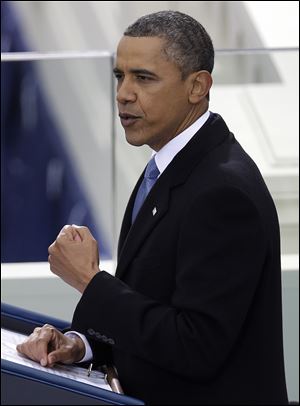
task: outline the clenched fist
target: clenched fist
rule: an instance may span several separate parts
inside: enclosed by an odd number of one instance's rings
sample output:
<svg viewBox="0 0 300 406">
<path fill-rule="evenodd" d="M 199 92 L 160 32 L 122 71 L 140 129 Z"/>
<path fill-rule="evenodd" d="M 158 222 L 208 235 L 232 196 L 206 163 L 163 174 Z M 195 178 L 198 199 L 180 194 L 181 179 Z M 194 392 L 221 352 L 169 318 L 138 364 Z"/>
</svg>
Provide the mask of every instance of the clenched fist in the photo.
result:
<svg viewBox="0 0 300 406">
<path fill-rule="evenodd" d="M 99 271 L 99 254 L 97 241 L 95 240 L 87 227 L 81 227 L 73 225 L 66 225 L 60 232 L 56 240 L 50 246 L 48 250 L 49 254 L 48 260 L 50 264 L 50 268 L 53 273 L 57 275 L 67 283 L 78 290 L 82 293 L 90 281 Z"/>
</svg>

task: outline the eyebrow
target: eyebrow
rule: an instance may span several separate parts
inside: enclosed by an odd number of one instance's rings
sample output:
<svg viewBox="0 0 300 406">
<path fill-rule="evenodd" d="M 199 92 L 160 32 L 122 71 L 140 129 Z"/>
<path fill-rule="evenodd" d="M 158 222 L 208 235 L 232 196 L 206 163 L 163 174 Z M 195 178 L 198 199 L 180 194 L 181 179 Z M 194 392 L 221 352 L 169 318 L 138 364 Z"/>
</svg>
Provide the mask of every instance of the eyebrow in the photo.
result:
<svg viewBox="0 0 300 406">
<path fill-rule="evenodd" d="M 158 76 L 154 73 L 146 69 L 130 69 L 129 72 L 134 74 L 141 75 L 145 75 L 150 76 L 156 78 L 158 78 Z M 120 69 L 116 68 L 114 68 L 113 71 L 114 74 L 118 74 L 123 73 Z"/>
</svg>

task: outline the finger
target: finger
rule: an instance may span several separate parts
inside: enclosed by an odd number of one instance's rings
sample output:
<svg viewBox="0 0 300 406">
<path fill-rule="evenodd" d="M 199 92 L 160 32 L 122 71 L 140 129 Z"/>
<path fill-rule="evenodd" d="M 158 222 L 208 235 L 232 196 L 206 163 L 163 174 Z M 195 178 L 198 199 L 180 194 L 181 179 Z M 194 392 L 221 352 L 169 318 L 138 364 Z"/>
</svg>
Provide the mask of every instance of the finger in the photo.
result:
<svg viewBox="0 0 300 406">
<path fill-rule="evenodd" d="M 68 230 L 71 226 L 68 224 L 64 226 L 63 226 L 58 235 L 62 233 L 64 233 L 68 231 Z"/>
<path fill-rule="evenodd" d="M 19 353 L 23 353 L 22 348 L 22 344 L 18 344 L 16 347 L 16 349 Z"/>
<path fill-rule="evenodd" d="M 62 238 L 67 238 L 68 240 L 72 240 L 74 239 L 73 235 L 73 231 L 71 226 L 69 225 L 65 225 L 60 232 L 57 238 L 57 240 L 61 239 Z"/>
<path fill-rule="evenodd" d="M 35 357 L 37 361 L 39 361 L 42 366 L 46 366 L 48 362 L 47 355 L 48 357 L 49 348 L 55 341 L 55 329 L 51 324 L 46 324 L 41 328 L 35 328 L 32 337 L 32 344 L 29 349 L 31 352 L 30 356 L 31 358 Z"/>
<path fill-rule="evenodd" d="M 33 332 L 35 333 L 39 333 L 40 332 L 42 328 L 41 327 L 38 327 L 34 328 Z"/>
<path fill-rule="evenodd" d="M 52 367 L 55 363 L 59 362 L 63 362 L 63 358 L 62 350 L 60 349 L 53 351 L 52 352 L 48 354 L 47 361 L 49 367 Z"/>
<path fill-rule="evenodd" d="M 71 241 L 82 241 L 80 235 L 74 227 L 70 225 L 65 225 L 59 234 L 56 241 L 60 241 L 63 239 L 67 239 Z"/>
<path fill-rule="evenodd" d="M 80 241 L 81 243 L 82 239 L 80 235 L 77 231 L 76 229 L 75 231 L 76 233 L 74 239 L 76 241 Z"/>
<path fill-rule="evenodd" d="M 49 255 L 53 254 L 55 247 L 55 242 L 51 244 L 48 248 L 48 253 Z"/>
<path fill-rule="evenodd" d="M 72 226 L 76 231 L 77 233 L 80 237 L 82 241 L 85 239 L 90 238 L 94 239 L 94 238 L 90 231 L 88 227 L 82 226 L 78 226 L 74 224 Z"/>
<path fill-rule="evenodd" d="M 67 364 L 73 362 L 71 350 L 69 348 L 63 347 L 59 349 L 57 349 L 48 354 L 48 357 L 47 362 L 49 367 L 52 367 L 54 364 L 59 362 Z"/>
<path fill-rule="evenodd" d="M 39 361 L 42 366 L 46 366 L 48 363 L 48 357 L 49 347 L 54 340 L 55 342 L 55 336 L 54 332 L 55 328 L 52 325 L 46 324 L 40 329 L 36 329 L 37 331 L 38 336 L 37 343 L 37 354 Z"/>
<path fill-rule="evenodd" d="M 61 362 L 65 364 L 70 364 L 82 359 L 85 353 L 85 346 L 82 340 L 78 336 L 72 337 L 67 337 L 63 335 L 62 340 L 59 347 L 54 348 L 48 355 L 48 366 L 53 366 L 54 363 Z"/>
<path fill-rule="evenodd" d="M 48 365 L 47 364 L 48 343 L 46 340 L 39 337 L 36 338 L 34 333 L 29 338 L 22 343 L 17 345 L 16 348 L 18 352 L 35 361 L 40 362 L 42 366 Z"/>
<path fill-rule="evenodd" d="M 72 225 L 70 228 L 70 232 L 72 232 L 72 236 L 74 241 L 80 241 L 81 243 L 82 239 L 81 236 L 77 229 L 78 226 L 76 226 Z"/>
</svg>

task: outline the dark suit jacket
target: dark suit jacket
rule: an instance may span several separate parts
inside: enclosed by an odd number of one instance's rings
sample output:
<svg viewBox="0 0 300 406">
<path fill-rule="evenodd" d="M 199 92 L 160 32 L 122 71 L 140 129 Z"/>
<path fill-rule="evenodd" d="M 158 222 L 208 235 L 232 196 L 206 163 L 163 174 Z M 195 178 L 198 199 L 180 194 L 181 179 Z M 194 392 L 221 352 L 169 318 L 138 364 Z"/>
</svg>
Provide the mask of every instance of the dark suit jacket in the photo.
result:
<svg viewBox="0 0 300 406">
<path fill-rule="evenodd" d="M 86 334 L 95 350 L 95 358 L 101 363 L 108 353 L 103 350 L 110 348 L 125 393 L 144 400 L 147 404 L 285 404 L 287 400 L 283 354 L 282 324 L 280 242 L 277 214 L 271 197 L 257 167 L 235 139 L 220 116 L 212 113 L 209 119 L 187 145 L 179 152 L 160 177 L 152 189 L 132 226 L 131 217 L 135 194 L 142 178 L 138 182 L 128 203 L 120 235 L 118 264 L 115 278 L 105 272 L 99 272 L 88 285 L 75 311 L 72 327 Z"/>
</svg>

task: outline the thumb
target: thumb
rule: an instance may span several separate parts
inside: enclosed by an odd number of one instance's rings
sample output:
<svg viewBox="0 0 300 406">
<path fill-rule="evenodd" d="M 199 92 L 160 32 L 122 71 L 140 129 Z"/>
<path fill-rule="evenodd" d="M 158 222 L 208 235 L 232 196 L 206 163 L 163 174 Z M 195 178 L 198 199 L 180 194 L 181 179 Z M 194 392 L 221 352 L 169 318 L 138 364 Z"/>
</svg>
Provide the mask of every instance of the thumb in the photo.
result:
<svg viewBox="0 0 300 406">
<path fill-rule="evenodd" d="M 78 226 L 74 224 L 72 224 L 73 231 L 77 233 L 77 234 L 81 240 L 82 241 L 86 239 L 87 238 L 94 238 L 87 226 Z"/>
<path fill-rule="evenodd" d="M 55 363 L 60 362 L 64 362 L 64 352 L 60 349 L 58 349 L 53 351 L 48 354 L 48 366 L 52 367 Z"/>
<path fill-rule="evenodd" d="M 80 241 L 81 243 L 82 239 L 80 235 L 77 231 L 78 230 L 75 230 L 74 237 L 74 241 Z"/>
<path fill-rule="evenodd" d="M 53 351 L 48 354 L 48 366 L 52 366 L 56 363 L 60 362 L 66 364 L 70 364 L 76 361 L 74 355 L 74 351 L 71 349 L 67 347 L 64 346 L 59 349 Z"/>
<path fill-rule="evenodd" d="M 74 225 L 71 226 L 70 225 L 68 230 L 73 241 L 77 241 L 81 242 L 82 240 L 82 238 L 79 232 L 78 231 L 79 227 Z"/>
</svg>

